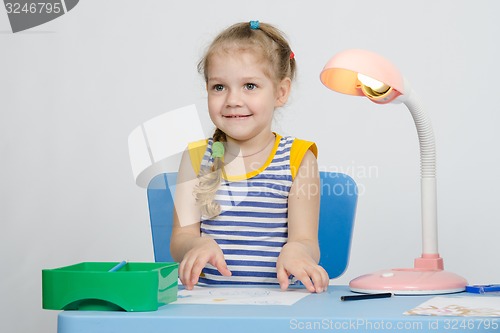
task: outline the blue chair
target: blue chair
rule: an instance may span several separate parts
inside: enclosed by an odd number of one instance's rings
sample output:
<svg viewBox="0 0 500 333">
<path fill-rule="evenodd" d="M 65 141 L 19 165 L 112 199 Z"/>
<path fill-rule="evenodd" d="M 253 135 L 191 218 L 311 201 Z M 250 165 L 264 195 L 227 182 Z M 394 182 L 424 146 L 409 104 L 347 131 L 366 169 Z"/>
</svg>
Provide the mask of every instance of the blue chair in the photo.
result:
<svg viewBox="0 0 500 333">
<path fill-rule="evenodd" d="M 319 225 L 319 243 L 321 254 L 320 264 L 328 273 L 330 278 L 336 278 L 343 274 L 348 264 L 357 200 L 357 186 L 353 179 L 343 173 L 325 172 L 320 172 L 321 186 L 321 195 Z M 164 173 L 153 178 L 148 187 L 147 192 L 154 252 L 156 262 L 174 262 L 170 254 L 170 238 L 173 220 L 173 200 L 172 195 L 175 190 L 177 173 Z"/>
</svg>

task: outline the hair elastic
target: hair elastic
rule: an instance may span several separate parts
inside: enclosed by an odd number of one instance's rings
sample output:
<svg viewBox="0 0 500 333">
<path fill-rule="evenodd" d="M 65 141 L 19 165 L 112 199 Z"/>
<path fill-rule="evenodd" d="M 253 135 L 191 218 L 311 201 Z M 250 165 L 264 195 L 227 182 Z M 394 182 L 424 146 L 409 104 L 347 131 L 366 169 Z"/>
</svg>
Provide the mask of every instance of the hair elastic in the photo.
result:
<svg viewBox="0 0 500 333">
<path fill-rule="evenodd" d="M 224 146 L 222 142 L 217 141 L 212 144 L 212 152 L 211 156 L 215 158 L 222 158 L 224 155 Z"/>
<path fill-rule="evenodd" d="M 250 21 L 250 27 L 252 30 L 256 30 L 259 29 L 260 25 L 259 21 Z"/>
<path fill-rule="evenodd" d="M 295 56 L 293 51 L 291 51 L 290 54 L 289 58 L 290 56 L 290 61 L 292 58 L 293 60 Z"/>
</svg>

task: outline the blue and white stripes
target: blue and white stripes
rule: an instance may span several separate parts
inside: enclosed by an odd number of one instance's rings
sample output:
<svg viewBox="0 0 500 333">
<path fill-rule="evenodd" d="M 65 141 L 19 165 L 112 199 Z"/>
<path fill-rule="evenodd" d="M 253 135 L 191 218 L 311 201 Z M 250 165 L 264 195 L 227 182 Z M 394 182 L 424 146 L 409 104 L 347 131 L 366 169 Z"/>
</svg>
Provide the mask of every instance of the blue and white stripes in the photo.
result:
<svg viewBox="0 0 500 333">
<path fill-rule="evenodd" d="M 235 181 L 223 180 L 215 198 L 221 206 L 222 213 L 213 219 L 201 219 L 201 232 L 204 237 L 208 236 L 214 238 L 223 251 L 228 266 L 232 273 L 231 277 L 221 276 L 217 269 L 209 264 L 204 268 L 200 283 L 211 284 L 276 284 L 276 262 L 282 248 L 288 237 L 287 213 L 288 209 L 288 195 L 293 182 L 290 167 L 290 150 L 294 139 L 290 137 L 278 137 L 279 143 L 274 151 L 274 156 L 268 165 L 264 165 L 262 170 L 254 176 L 247 179 Z M 202 168 L 211 165 L 211 154 L 212 140 L 209 140 L 202 162 Z"/>
</svg>

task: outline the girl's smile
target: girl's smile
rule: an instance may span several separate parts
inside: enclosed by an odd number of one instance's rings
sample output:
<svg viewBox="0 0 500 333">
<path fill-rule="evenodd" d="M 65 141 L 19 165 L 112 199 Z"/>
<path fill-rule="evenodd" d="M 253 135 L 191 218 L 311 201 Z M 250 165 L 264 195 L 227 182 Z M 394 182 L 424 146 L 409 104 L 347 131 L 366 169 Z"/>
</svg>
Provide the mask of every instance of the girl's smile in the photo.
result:
<svg viewBox="0 0 500 333">
<path fill-rule="evenodd" d="M 222 115 L 222 117 L 232 119 L 245 119 L 252 116 L 251 114 L 245 115 L 240 115 L 236 114 L 234 115 Z"/>
</svg>

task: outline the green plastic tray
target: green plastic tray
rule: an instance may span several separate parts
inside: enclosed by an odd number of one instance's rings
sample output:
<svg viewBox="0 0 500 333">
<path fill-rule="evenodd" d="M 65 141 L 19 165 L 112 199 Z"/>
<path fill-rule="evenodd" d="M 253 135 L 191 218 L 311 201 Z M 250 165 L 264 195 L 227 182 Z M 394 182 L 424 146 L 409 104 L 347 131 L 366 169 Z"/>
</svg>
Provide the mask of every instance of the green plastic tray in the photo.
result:
<svg viewBox="0 0 500 333">
<path fill-rule="evenodd" d="M 54 269 L 42 269 L 42 305 L 43 309 L 64 310 L 110 310 L 133 311 L 155 311 L 160 306 L 177 300 L 178 282 L 178 263 L 128 263 L 116 272 L 108 272 L 119 263 L 117 262 L 84 262 L 73 265 Z"/>
</svg>

